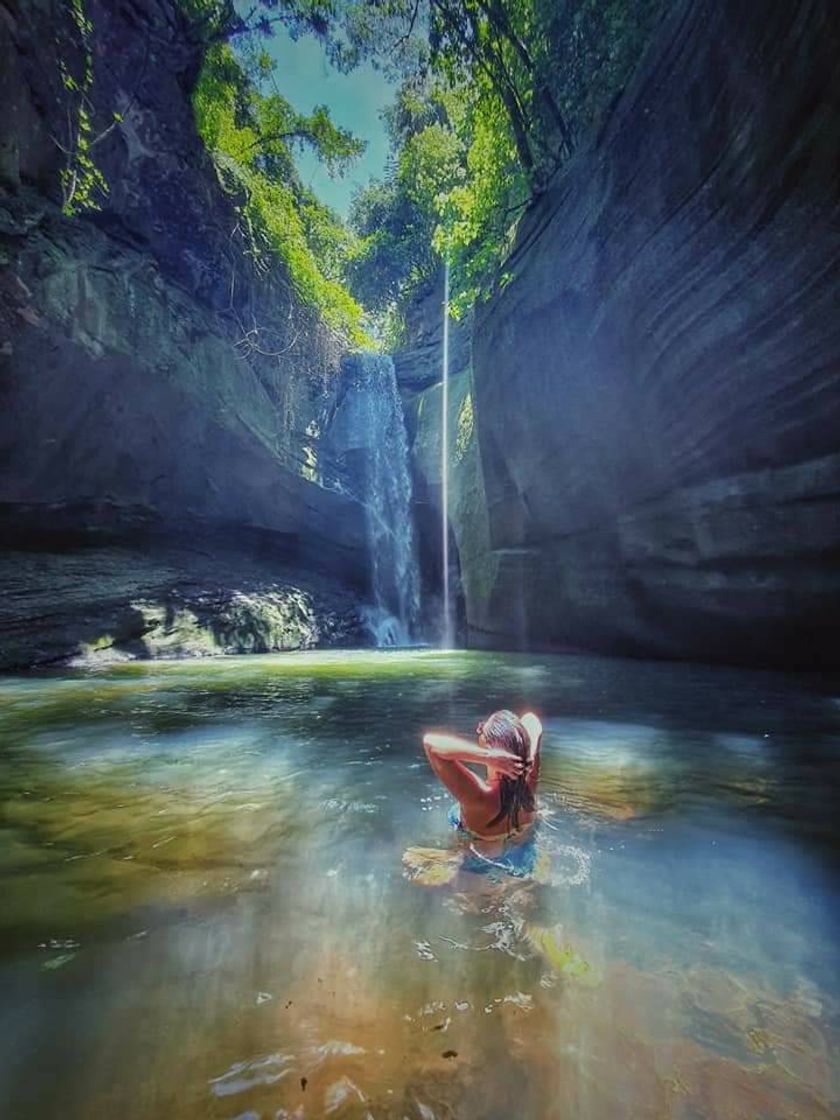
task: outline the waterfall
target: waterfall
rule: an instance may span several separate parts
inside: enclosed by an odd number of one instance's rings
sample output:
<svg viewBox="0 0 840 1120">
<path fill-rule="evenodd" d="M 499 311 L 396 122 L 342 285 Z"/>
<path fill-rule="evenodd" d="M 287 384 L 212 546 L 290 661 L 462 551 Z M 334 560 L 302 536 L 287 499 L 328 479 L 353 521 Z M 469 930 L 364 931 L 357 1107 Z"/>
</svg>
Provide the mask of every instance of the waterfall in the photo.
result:
<svg viewBox="0 0 840 1120">
<path fill-rule="evenodd" d="M 371 566 L 371 587 L 375 605 L 365 613 L 365 622 L 378 645 L 405 645 L 410 643 L 419 612 L 419 570 L 415 545 L 411 506 L 412 493 L 408 443 L 402 406 L 397 387 L 393 361 L 389 356 L 365 353 L 350 358 L 347 371 L 350 379 L 345 420 L 350 430 L 344 437 L 346 446 L 364 448 L 363 500 L 365 505 Z"/>
<path fill-rule="evenodd" d="M 441 465 L 442 503 L 442 569 L 443 591 L 442 647 L 451 648 L 454 643 L 451 615 L 449 572 L 449 543 L 448 539 L 449 521 L 449 439 L 448 428 L 449 386 L 449 267 L 447 260 L 444 267 L 443 334 L 442 372 Z"/>
</svg>

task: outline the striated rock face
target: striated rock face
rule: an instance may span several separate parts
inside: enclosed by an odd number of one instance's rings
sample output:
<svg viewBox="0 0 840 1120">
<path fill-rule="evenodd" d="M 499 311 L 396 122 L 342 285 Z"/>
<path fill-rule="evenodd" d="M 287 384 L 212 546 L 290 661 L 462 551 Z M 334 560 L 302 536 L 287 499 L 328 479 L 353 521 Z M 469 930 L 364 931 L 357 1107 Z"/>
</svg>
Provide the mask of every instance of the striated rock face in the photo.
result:
<svg viewBox="0 0 840 1120">
<path fill-rule="evenodd" d="M 218 539 L 212 552 L 206 538 L 198 545 L 189 541 L 138 542 L 95 546 L 62 552 L 18 550 L 0 555 L 0 582 L 5 590 L 0 609 L 0 671 L 63 662 L 91 664 L 156 657 L 201 657 L 235 653 L 265 653 L 329 645 L 363 645 L 369 642 L 359 618 L 356 597 L 334 580 L 283 567 L 272 558 L 245 555 Z"/>
<path fill-rule="evenodd" d="M 98 209 L 67 218 L 61 211 L 61 177 L 74 94 L 66 89 L 61 72 L 80 79 L 87 57 L 68 4 L 54 0 L 0 0 L 0 89 L 5 103 L 0 138 L 0 529 L 8 543 L 65 551 L 75 541 L 106 536 L 110 545 L 143 526 L 157 543 L 187 527 L 195 540 L 224 533 L 247 561 L 254 531 L 281 566 L 292 562 L 327 570 L 351 586 L 364 586 L 368 569 L 363 512 L 358 501 L 339 489 L 318 440 L 335 400 L 343 344 L 297 301 L 282 267 L 258 271 L 247 253 L 236 208 L 223 192 L 194 128 L 190 97 L 201 55 L 173 0 L 86 0 L 84 10 L 92 24 L 90 43 L 93 156 L 109 188 Z"/>
<path fill-rule="evenodd" d="M 574 645 L 623 653 L 790 664 L 840 663 L 840 120 L 840 9 L 827 0 L 798 4 L 767 0 L 756 9 L 733 2 L 691 0 L 674 8 L 596 144 L 558 178 L 523 221 L 509 271 L 515 279 L 477 315 L 473 340 L 475 412 L 496 576 L 466 586 L 471 641 L 501 646 Z"/>
<path fill-rule="evenodd" d="M 102 529 L 101 510 L 108 509 L 116 527 L 140 517 L 177 524 L 181 518 L 260 527 L 294 540 L 305 555 L 320 552 L 351 572 L 361 561 L 364 542 L 356 503 L 310 482 L 303 448 L 313 443 L 305 431 L 327 399 L 300 371 L 288 370 L 275 389 L 240 355 L 213 312 L 164 276 L 155 257 L 122 247 L 89 223 L 68 224 L 53 209 L 24 236 L 8 238 L 14 262 L 0 277 L 0 327 L 7 349 L 0 387 L 0 454 L 3 460 L 0 499 L 6 522 L 18 512 L 32 524 L 40 507 L 45 527 L 53 525 L 57 511 L 69 508 Z M 0 205 L 8 225 L 23 210 L 17 198 Z"/>
</svg>

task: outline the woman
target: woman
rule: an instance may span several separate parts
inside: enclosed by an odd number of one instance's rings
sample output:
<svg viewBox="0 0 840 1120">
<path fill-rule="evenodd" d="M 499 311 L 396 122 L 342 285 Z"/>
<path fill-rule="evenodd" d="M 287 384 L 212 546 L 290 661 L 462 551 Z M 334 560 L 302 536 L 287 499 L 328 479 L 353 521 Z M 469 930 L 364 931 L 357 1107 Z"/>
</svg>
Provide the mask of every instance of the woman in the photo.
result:
<svg viewBox="0 0 840 1120">
<path fill-rule="evenodd" d="M 520 718 L 506 709 L 494 713 L 477 726 L 477 743 L 445 732 L 427 732 L 422 740 L 427 757 L 436 775 L 460 803 L 450 816 L 453 825 L 471 841 L 470 850 L 474 859 L 461 867 L 466 870 L 484 870 L 485 864 L 516 875 L 526 875 L 532 872 L 536 854 L 530 827 L 536 817 L 536 789 L 539 773 L 542 726 L 538 717 L 530 711 Z M 468 767 L 470 763 L 485 767 L 487 776 L 481 777 Z"/>
</svg>

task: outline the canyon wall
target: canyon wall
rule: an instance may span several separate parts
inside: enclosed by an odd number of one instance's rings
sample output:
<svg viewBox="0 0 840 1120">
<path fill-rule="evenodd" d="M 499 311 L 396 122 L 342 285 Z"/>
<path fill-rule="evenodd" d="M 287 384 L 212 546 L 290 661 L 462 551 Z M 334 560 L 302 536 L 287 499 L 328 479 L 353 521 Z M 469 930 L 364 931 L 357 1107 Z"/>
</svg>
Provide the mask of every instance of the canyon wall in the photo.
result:
<svg viewBox="0 0 840 1120">
<path fill-rule="evenodd" d="M 442 424 L 443 277 L 442 272 L 432 286 L 408 308 L 405 345 L 395 356 L 395 371 L 403 397 L 413 476 L 413 516 L 417 534 L 423 591 L 425 633 L 434 641 L 443 638 L 442 567 Z M 490 545 L 486 498 L 474 421 L 471 347 L 472 317 L 462 322 L 449 321 L 448 451 L 450 584 L 453 596 L 452 618 L 459 643 L 466 641 L 465 603 L 480 602 L 492 591 L 498 560 Z"/>
<path fill-rule="evenodd" d="M 691 0 L 672 7 L 634 78 L 594 143 L 559 174 L 521 222 L 504 289 L 477 310 L 473 339 L 473 407 L 489 531 L 489 555 L 480 555 L 481 578 L 469 578 L 479 560 L 461 555 L 470 643 L 512 648 L 579 646 L 613 653 L 793 665 L 840 663 L 840 115 L 840 8 L 827 2 L 741 4 Z"/>
<path fill-rule="evenodd" d="M 172 0 L 88 0 L 82 9 L 91 31 L 81 36 L 75 6 L 54 0 L 0 0 L 0 88 L 4 109 L 0 130 L 0 531 L 7 547 L 0 558 L 0 585 L 12 587 L 0 625 L 0 665 L 53 659 L 111 633 L 116 610 L 136 650 L 147 632 L 129 600 L 170 599 L 177 579 L 215 600 L 260 587 L 269 595 L 321 594 L 306 582 L 310 567 L 332 586 L 345 617 L 321 632 L 349 634 L 354 629 L 346 590 L 364 588 L 368 566 L 361 504 L 340 489 L 320 454 L 319 435 L 336 399 L 344 344 L 297 297 L 280 261 L 268 268 L 253 259 L 235 200 L 225 193 L 195 128 L 190 97 L 203 53 Z M 78 137 L 79 86 L 89 65 L 89 153 L 106 186 L 96 207 L 69 216 L 69 152 Z M 48 579 L 62 581 L 54 565 L 84 549 L 88 565 L 73 559 L 77 605 L 54 601 L 50 621 Z M 228 557 L 205 588 L 186 558 L 185 547 Z M 129 560 L 138 550 L 163 557 L 153 576 Z M 110 602 L 103 616 L 96 582 L 110 587 Z M 101 550 L 126 546 L 122 565 Z M 49 576 L 33 553 L 53 555 Z M 272 627 L 263 649 L 284 644 Z M 262 648 L 250 638 L 241 648 Z"/>
</svg>

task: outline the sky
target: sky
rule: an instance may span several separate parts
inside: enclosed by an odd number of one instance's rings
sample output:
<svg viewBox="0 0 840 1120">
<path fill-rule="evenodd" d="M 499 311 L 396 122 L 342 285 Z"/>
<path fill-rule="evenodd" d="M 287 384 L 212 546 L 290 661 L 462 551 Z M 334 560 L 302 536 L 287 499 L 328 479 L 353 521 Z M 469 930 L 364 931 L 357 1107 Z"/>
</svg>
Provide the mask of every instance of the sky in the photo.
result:
<svg viewBox="0 0 840 1120">
<path fill-rule="evenodd" d="M 339 73 L 329 65 L 322 47 L 314 38 L 307 36 L 293 41 L 281 27 L 263 46 L 277 63 L 274 76 L 278 90 L 300 112 L 310 113 L 316 105 L 325 104 L 329 108 L 333 121 L 367 142 L 366 151 L 342 177 L 331 178 L 315 156 L 306 150 L 295 149 L 295 158 L 303 181 L 323 201 L 343 217 L 347 216 L 352 195 L 372 177 L 382 177 L 388 153 L 388 142 L 380 116 L 382 109 L 393 99 L 394 87 L 367 63 L 346 75 Z"/>
</svg>

